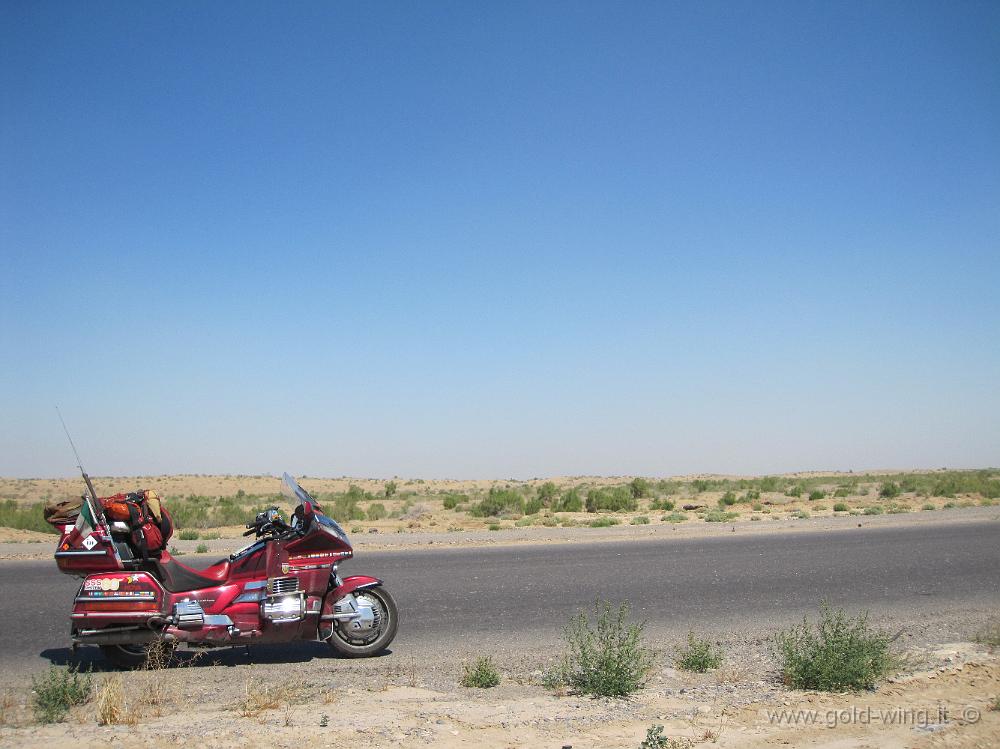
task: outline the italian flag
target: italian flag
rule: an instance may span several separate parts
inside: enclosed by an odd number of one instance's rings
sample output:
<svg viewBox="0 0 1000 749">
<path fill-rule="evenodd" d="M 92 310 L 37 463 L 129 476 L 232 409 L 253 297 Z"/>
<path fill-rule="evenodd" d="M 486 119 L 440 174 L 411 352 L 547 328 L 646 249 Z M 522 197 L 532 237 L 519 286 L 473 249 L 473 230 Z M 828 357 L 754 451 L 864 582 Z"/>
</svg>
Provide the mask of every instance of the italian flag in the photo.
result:
<svg viewBox="0 0 1000 749">
<path fill-rule="evenodd" d="M 75 543 L 84 539 L 92 533 L 97 526 L 97 522 L 95 514 L 93 510 L 89 496 L 85 496 L 75 525 L 73 530 L 66 542 Z"/>
</svg>

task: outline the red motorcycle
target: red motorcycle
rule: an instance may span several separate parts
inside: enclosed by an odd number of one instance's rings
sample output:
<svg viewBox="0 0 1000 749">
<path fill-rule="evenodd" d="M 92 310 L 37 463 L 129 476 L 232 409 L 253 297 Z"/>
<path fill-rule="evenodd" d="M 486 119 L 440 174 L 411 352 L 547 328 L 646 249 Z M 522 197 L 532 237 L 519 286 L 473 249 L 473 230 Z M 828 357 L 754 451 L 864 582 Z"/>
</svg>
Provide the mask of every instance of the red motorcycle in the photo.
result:
<svg viewBox="0 0 1000 749">
<path fill-rule="evenodd" d="M 66 525 L 55 557 L 60 571 L 85 578 L 73 603 L 71 631 L 73 645 L 96 644 L 115 665 L 131 668 L 144 664 L 149 646 L 160 643 L 170 648 L 184 642 L 199 648 L 318 639 L 327 642 L 337 654 L 348 657 L 368 657 L 384 651 L 396 635 L 398 620 L 397 606 L 380 579 L 368 576 L 339 577 L 337 564 L 354 555 L 347 535 L 287 473 L 283 475 L 283 493 L 298 504 L 288 524 L 275 507 L 259 514 L 244 535 L 255 535 L 255 542 L 205 569 L 189 568 L 164 551 L 157 557 L 137 558 L 125 524 L 110 522 L 99 508 L 87 517 L 94 530 L 84 537 L 74 525 Z"/>
</svg>

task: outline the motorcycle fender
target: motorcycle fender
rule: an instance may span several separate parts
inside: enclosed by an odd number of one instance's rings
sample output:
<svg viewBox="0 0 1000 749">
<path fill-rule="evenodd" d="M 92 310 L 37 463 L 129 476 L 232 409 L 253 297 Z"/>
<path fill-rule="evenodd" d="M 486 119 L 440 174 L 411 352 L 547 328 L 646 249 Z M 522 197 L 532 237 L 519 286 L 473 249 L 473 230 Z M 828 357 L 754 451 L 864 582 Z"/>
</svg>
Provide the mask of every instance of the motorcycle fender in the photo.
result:
<svg viewBox="0 0 1000 749">
<path fill-rule="evenodd" d="M 104 626 L 118 621 L 135 623 L 162 614 L 165 607 L 165 592 L 161 584 L 146 571 L 92 574 L 86 578 L 77 593 L 71 618 L 77 623 L 92 626 Z"/>
<path fill-rule="evenodd" d="M 381 579 L 364 575 L 357 575 L 343 578 L 340 585 L 333 589 L 328 595 L 328 599 L 335 601 L 357 590 L 367 588 L 380 586 L 384 583 Z"/>
<path fill-rule="evenodd" d="M 317 631 L 317 638 L 322 641 L 327 640 L 333 633 L 334 622 L 332 615 L 334 611 L 334 604 L 343 597 L 355 591 L 379 586 L 383 584 L 382 580 L 371 576 L 359 575 L 341 579 L 340 584 L 328 592 L 324 600 L 320 619 Z"/>
</svg>

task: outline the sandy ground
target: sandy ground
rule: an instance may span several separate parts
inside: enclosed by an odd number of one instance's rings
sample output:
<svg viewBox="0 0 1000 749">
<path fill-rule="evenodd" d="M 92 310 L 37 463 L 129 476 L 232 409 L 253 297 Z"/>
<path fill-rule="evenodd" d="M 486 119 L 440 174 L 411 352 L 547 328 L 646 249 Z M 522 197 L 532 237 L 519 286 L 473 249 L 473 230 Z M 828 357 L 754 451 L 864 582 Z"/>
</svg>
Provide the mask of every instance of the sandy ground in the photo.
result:
<svg viewBox="0 0 1000 749">
<path fill-rule="evenodd" d="M 432 549 L 444 547 L 485 547 L 527 544 L 542 544 L 622 542 L 634 539 L 715 537 L 736 534 L 754 534 L 849 530 L 861 527 L 898 527 L 934 524 L 1000 523 L 1000 506 L 957 508 L 948 511 L 866 516 L 840 514 L 803 518 L 783 516 L 759 523 L 746 518 L 723 523 L 708 523 L 694 519 L 680 524 L 620 525 L 603 528 L 534 526 L 522 528 L 508 527 L 500 531 L 483 530 L 443 531 L 427 526 L 402 533 L 350 533 L 351 540 L 359 556 L 365 551 Z M 57 539 L 55 535 L 0 527 L 0 560 L 51 559 Z M 169 545 L 183 554 L 194 554 L 202 545 L 207 551 L 202 553 L 216 557 L 231 553 L 247 543 L 240 535 L 242 528 L 212 529 L 223 533 L 220 539 L 180 541 L 175 535 Z M 365 529 L 376 524 L 364 524 Z"/>
<path fill-rule="evenodd" d="M 206 747 L 261 745 L 420 747 L 430 745 L 445 747 L 638 747 L 651 725 L 664 725 L 664 734 L 677 742 L 669 746 L 744 747 L 805 746 L 838 749 L 850 747 L 994 747 L 1000 739 L 1000 713 L 990 709 L 1000 691 L 1000 654 L 967 642 L 914 648 L 904 655 L 909 666 L 871 692 L 836 694 L 793 691 L 780 686 L 759 642 L 729 652 L 722 668 L 702 675 L 680 671 L 662 657 L 645 688 L 628 700 L 607 700 L 560 694 L 540 686 L 541 671 L 550 660 L 532 651 L 497 662 L 504 679 L 497 688 L 483 690 L 460 687 L 461 663 L 454 658 L 431 662 L 400 662 L 390 656 L 358 662 L 317 656 L 303 663 L 232 663 L 214 666 L 209 658 L 163 671 L 94 675 L 98 692 L 118 678 L 125 689 L 125 725 L 99 725 L 98 698 L 74 710 L 66 723 L 34 725 L 28 705 L 30 685 L 18 675 L 5 674 L 0 716 L 0 745 L 28 748 L 57 746 L 134 747 L 195 744 Z"/>
<path fill-rule="evenodd" d="M 442 493 L 475 493 L 488 491 L 493 486 L 513 486 L 535 487 L 550 480 L 562 489 L 571 487 L 619 485 L 630 481 L 633 476 L 558 476 L 526 480 L 504 479 L 466 479 L 374 478 L 352 477 L 325 478 L 300 476 L 299 480 L 309 491 L 318 493 L 345 492 L 352 484 L 376 495 L 383 494 L 387 481 L 395 481 L 400 494 L 410 492 L 418 495 Z M 91 476 L 96 489 L 101 496 L 138 488 L 153 488 L 163 496 L 178 495 L 231 496 L 241 489 L 248 494 L 274 494 L 280 491 L 280 475 L 262 475 L 158 475 L 122 477 Z M 76 497 L 82 493 L 83 481 L 76 475 L 66 478 L 22 478 L 0 477 L 0 497 L 24 502 Z M 843 480 L 888 474 L 915 473 L 928 474 L 936 471 L 887 469 L 861 472 L 805 472 L 781 474 L 784 478 L 800 479 L 829 477 L 831 485 Z M 688 482 L 697 479 L 729 479 L 760 478 L 748 475 L 693 474 L 661 478 L 670 481 Z"/>
</svg>

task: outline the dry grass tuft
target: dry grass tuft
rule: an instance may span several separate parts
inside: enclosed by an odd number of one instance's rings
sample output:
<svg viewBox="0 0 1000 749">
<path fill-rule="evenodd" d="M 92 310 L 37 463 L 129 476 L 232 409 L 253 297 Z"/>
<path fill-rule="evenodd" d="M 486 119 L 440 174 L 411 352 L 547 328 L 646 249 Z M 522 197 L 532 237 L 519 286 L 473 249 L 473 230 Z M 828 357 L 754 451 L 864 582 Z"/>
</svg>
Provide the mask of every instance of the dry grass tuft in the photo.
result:
<svg viewBox="0 0 1000 749">
<path fill-rule="evenodd" d="M 0 726 L 15 725 L 18 706 L 16 698 L 11 690 L 7 689 L 0 695 Z"/>
<path fill-rule="evenodd" d="M 116 674 L 105 678 L 97 692 L 97 716 L 99 725 L 135 725 L 138 721 L 138 715 L 134 705 L 130 709 L 122 675 Z"/>
<path fill-rule="evenodd" d="M 238 712 L 242 717 L 251 718 L 257 718 L 263 711 L 277 709 L 283 701 L 287 701 L 290 694 L 288 689 L 267 684 L 252 674 L 247 677 L 244 687 L 244 695 L 238 705 Z"/>
</svg>

